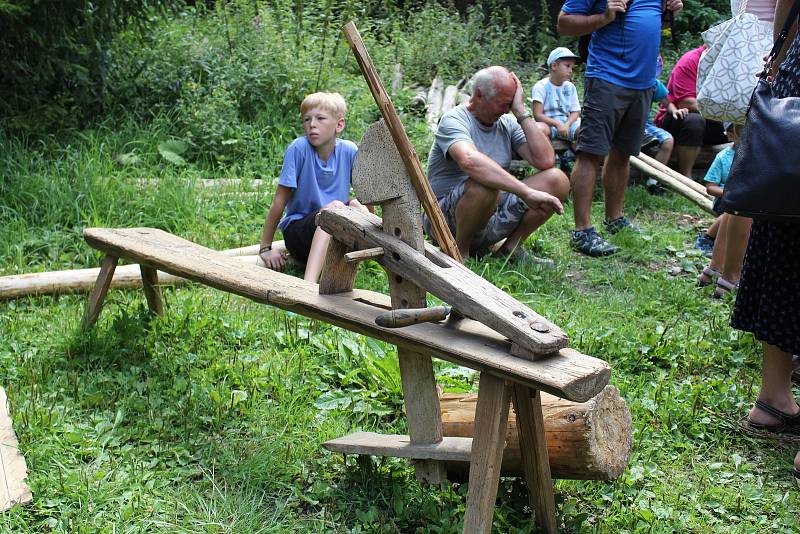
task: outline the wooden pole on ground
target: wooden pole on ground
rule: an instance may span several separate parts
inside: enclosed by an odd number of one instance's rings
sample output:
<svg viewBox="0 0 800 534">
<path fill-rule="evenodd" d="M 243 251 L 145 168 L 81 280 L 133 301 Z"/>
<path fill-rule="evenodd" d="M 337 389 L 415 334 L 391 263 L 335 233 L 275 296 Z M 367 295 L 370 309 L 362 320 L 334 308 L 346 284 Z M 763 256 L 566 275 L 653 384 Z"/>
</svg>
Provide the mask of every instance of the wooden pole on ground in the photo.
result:
<svg viewBox="0 0 800 534">
<path fill-rule="evenodd" d="M 657 160 L 642 152 L 637 157 L 645 163 L 671 177 L 681 182 L 681 183 L 703 195 L 710 199 L 710 195 L 707 194 L 706 187 L 690 178 L 685 176 Z"/>
<path fill-rule="evenodd" d="M 631 165 L 665 185 L 694 203 L 707 212 L 713 214 L 712 203 L 707 196 L 698 192 L 693 188 L 686 185 L 681 181 L 653 167 L 638 157 L 631 155 L 630 160 Z"/>
<path fill-rule="evenodd" d="M 430 221 L 434 237 L 444 252 L 459 262 L 463 262 L 462 258 L 421 165 L 418 157 L 405 131 L 397 113 L 385 89 L 356 27 L 353 22 L 349 22 L 342 28 L 347 39 L 375 100 L 380 110 L 402 159 L 421 204 Z"/>
</svg>

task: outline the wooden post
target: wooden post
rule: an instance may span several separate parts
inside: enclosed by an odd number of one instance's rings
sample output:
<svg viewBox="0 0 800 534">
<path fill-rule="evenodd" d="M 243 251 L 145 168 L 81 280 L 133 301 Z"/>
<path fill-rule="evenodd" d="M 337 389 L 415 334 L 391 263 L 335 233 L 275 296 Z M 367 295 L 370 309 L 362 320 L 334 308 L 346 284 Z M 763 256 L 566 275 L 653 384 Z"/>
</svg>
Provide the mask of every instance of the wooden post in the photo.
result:
<svg viewBox="0 0 800 534">
<path fill-rule="evenodd" d="M 140 264 L 141 277 L 143 285 L 143 288 L 150 312 L 155 315 L 163 316 L 163 308 L 160 290 L 158 286 L 158 275 L 156 269 Z"/>
<path fill-rule="evenodd" d="M 329 242 L 322 270 L 320 275 L 319 290 L 320 294 L 333 294 L 352 291 L 359 263 L 348 262 L 345 258 L 345 254 L 349 252 L 349 248 L 339 241 L 332 237 Z"/>
<path fill-rule="evenodd" d="M 532 390 L 524 386 L 515 384 L 513 388 L 513 400 L 517 416 L 516 420 L 519 434 L 525 477 L 528 488 L 530 501 L 535 515 L 536 524 L 547 533 L 555 533 L 557 529 L 553 488 L 544 429 L 541 400 L 541 393 L 537 390 Z"/>
<path fill-rule="evenodd" d="M 480 374 L 479 393 L 475 419 L 475 433 L 472 444 L 469 484 L 463 534 L 488 534 L 491 530 L 500 474 L 508 417 L 511 388 L 501 379 L 484 372 Z"/>
<path fill-rule="evenodd" d="M 353 22 L 349 22 L 343 27 L 343 31 L 348 41 L 375 100 L 382 114 L 405 166 L 407 172 L 425 212 L 429 218 L 434 236 L 443 251 L 459 262 L 463 262 L 458 248 L 441 211 L 435 196 L 422 168 L 418 157 L 405 131 L 397 113 L 383 85 L 360 35 Z"/>
<path fill-rule="evenodd" d="M 117 257 L 107 254 L 104 258 L 94 287 L 90 295 L 83 321 L 80 329 L 87 329 L 94 325 L 98 318 L 102 307 L 103 302 L 110 286 L 118 261 Z"/>
</svg>

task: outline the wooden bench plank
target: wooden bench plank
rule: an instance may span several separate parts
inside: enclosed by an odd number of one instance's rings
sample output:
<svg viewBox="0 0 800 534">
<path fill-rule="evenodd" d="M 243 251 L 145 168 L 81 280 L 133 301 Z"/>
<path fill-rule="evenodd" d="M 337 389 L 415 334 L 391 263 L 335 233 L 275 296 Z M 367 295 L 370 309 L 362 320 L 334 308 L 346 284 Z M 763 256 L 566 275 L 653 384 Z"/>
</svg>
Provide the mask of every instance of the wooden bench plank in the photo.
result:
<svg viewBox="0 0 800 534">
<path fill-rule="evenodd" d="M 291 311 L 429 355 L 494 375 L 577 402 L 584 402 L 598 394 L 608 382 L 611 368 L 605 361 L 565 348 L 547 358 L 535 362 L 509 355 L 510 341 L 482 324 L 465 319 L 455 325 L 423 323 L 396 329 L 383 328 L 375 324 L 375 317 L 391 308 L 388 295 L 361 290 L 334 295 L 319 295 L 317 285 L 285 274 L 246 264 L 163 231 L 151 228 L 119 229 L 92 228 L 83 233 L 88 244 L 98 250 L 260 302 Z"/>
<path fill-rule="evenodd" d="M 382 434 L 371 432 L 356 432 L 322 443 L 323 447 L 332 452 L 347 454 L 400 457 L 421 460 L 451 461 L 468 462 L 471 454 L 472 438 L 462 437 L 444 437 L 441 441 L 434 443 L 412 443 L 409 435 Z"/>
</svg>

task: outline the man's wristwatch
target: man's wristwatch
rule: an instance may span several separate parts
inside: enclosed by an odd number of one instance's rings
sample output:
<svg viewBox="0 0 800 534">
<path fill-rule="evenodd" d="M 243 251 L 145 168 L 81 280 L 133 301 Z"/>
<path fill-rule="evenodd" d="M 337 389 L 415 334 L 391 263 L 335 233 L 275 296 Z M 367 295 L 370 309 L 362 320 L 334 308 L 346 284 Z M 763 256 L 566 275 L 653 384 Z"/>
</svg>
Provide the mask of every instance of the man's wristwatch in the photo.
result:
<svg viewBox="0 0 800 534">
<path fill-rule="evenodd" d="M 259 249 L 259 255 L 260 255 L 266 252 L 271 251 L 272 247 L 272 244 L 269 244 L 264 246 Z"/>
<path fill-rule="evenodd" d="M 527 112 L 526 112 L 519 117 L 517 119 L 518 124 L 522 125 L 523 121 L 529 118 L 531 118 L 531 114 Z"/>
</svg>

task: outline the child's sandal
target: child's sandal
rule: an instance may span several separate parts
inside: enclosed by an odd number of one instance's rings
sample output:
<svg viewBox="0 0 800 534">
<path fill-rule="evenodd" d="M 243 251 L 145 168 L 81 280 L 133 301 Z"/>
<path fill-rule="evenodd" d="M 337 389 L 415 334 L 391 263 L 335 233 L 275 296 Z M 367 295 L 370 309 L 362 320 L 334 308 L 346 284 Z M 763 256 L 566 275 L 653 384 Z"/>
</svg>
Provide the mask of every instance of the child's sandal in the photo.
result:
<svg viewBox="0 0 800 534">
<path fill-rule="evenodd" d="M 703 268 L 701 273 L 698 277 L 696 283 L 697 287 L 705 287 L 712 284 L 716 278 L 720 276 L 721 272 L 708 265 Z"/>
<path fill-rule="evenodd" d="M 715 289 L 713 295 L 714 298 L 719 299 L 723 298 L 727 293 L 738 291 L 739 283 L 734 283 L 719 276 L 717 280 Z"/>
</svg>

